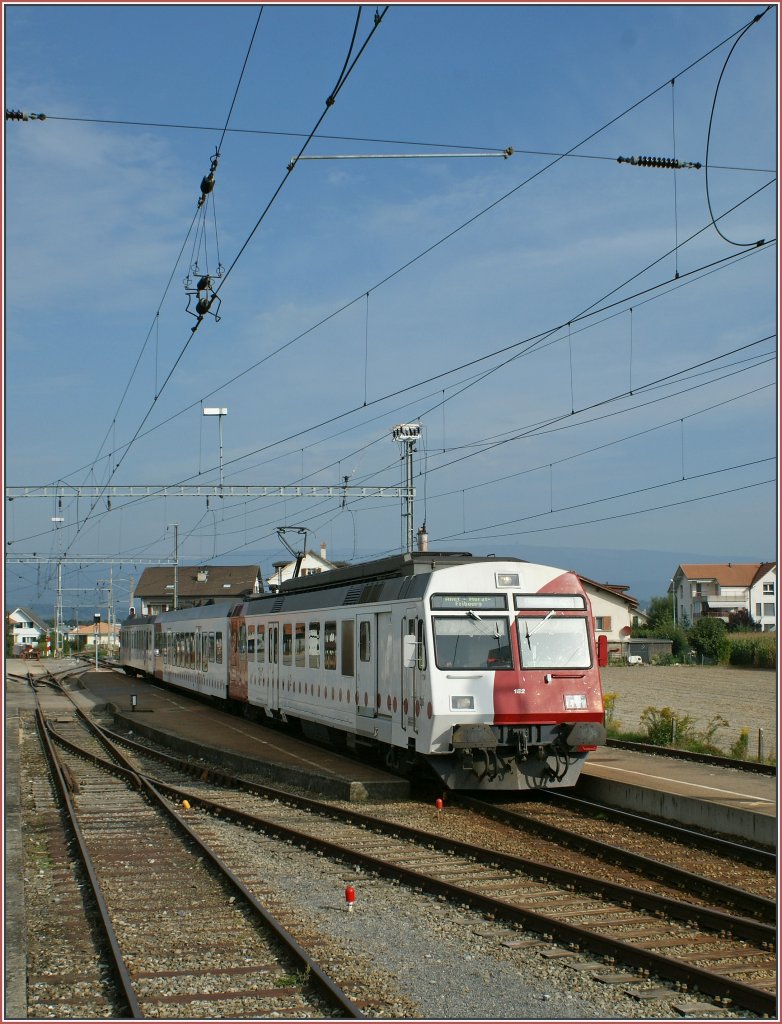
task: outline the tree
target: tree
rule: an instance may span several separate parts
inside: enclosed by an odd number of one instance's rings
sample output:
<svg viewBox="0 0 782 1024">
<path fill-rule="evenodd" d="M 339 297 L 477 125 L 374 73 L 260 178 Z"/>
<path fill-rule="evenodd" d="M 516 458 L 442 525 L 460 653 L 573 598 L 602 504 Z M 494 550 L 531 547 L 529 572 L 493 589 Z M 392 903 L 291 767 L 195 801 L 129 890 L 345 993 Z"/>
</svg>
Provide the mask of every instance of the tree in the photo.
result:
<svg viewBox="0 0 782 1024">
<path fill-rule="evenodd" d="M 673 628 L 675 618 L 673 596 L 669 594 L 665 596 L 652 597 L 647 615 L 647 629 L 655 631 L 650 635 L 661 635 L 656 631 L 664 622 L 669 629 Z"/>
<path fill-rule="evenodd" d="M 746 631 L 758 631 L 758 626 L 747 609 L 742 608 L 730 613 L 727 628 L 729 632 Z"/>
<path fill-rule="evenodd" d="M 701 617 L 695 624 L 689 634 L 690 643 L 699 654 L 719 662 L 727 662 L 730 652 L 730 642 L 727 636 L 727 625 L 722 619 L 713 617 Z"/>
</svg>

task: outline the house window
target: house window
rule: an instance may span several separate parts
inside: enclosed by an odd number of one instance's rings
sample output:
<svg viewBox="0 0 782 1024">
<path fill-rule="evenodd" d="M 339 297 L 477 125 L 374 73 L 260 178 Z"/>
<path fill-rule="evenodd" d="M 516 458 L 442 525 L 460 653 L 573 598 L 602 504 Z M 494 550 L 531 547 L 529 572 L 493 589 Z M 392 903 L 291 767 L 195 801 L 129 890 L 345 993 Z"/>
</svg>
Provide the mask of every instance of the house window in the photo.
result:
<svg viewBox="0 0 782 1024">
<path fill-rule="evenodd" d="M 610 631 L 612 627 L 612 620 L 610 616 L 597 616 L 595 619 L 595 627 L 597 630 Z"/>
<path fill-rule="evenodd" d="M 763 584 L 763 595 L 773 595 L 775 592 L 775 584 L 772 582 L 768 582 Z"/>
<path fill-rule="evenodd" d="M 755 606 L 755 617 L 759 619 L 762 617 L 762 606 L 760 602 L 757 602 Z"/>
<path fill-rule="evenodd" d="M 763 608 L 765 617 L 775 617 L 775 603 L 764 603 Z"/>
</svg>

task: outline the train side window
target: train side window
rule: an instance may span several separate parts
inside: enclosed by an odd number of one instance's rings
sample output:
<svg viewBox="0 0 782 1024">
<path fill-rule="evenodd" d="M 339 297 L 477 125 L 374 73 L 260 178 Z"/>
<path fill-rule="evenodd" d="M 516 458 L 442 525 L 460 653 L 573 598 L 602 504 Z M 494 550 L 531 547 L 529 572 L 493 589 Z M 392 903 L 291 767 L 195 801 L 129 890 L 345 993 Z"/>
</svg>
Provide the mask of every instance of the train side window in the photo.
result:
<svg viewBox="0 0 782 1024">
<path fill-rule="evenodd" d="M 215 632 L 209 632 L 208 637 L 208 660 L 214 663 L 215 659 Z"/>
<path fill-rule="evenodd" d="M 336 622 L 325 622 L 324 633 L 324 668 L 328 670 L 336 670 L 337 637 L 336 630 Z"/>
<path fill-rule="evenodd" d="M 344 676 L 353 676 L 355 671 L 354 666 L 354 621 L 352 620 L 343 620 L 341 624 L 341 641 L 342 645 L 341 660 L 341 674 Z"/>
<path fill-rule="evenodd" d="M 297 667 L 305 667 L 306 642 L 305 640 L 306 632 L 305 624 L 302 622 L 295 625 L 295 663 Z"/>
<path fill-rule="evenodd" d="M 247 629 L 246 624 L 240 624 L 238 640 L 238 652 L 241 657 L 246 657 L 247 653 Z"/>
<path fill-rule="evenodd" d="M 283 665 L 291 666 L 292 662 L 293 630 L 293 625 L 290 623 L 283 623 L 282 651 L 282 661 Z"/>
<path fill-rule="evenodd" d="M 200 638 L 201 642 L 201 669 L 204 673 L 208 671 L 208 638 L 207 634 L 201 634 Z"/>
<path fill-rule="evenodd" d="M 371 633 L 370 622 L 362 620 L 359 624 L 359 658 L 361 662 L 369 662 L 371 659 Z"/>
<path fill-rule="evenodd" d="M 258 662 L 263 662 L 265 659 L 265 626 L 260 624 L 257 629 L 256 658 Z"/>
<path fill-rule="evenodd" d="M 255 651 L 256 647 L 255 640 L 255 624 L 251 624 L 247 626 L 247 649 L 248 659 L 254 661 L 255 659 Z"/>
<path fill-rule="evenodd" d="M 420 671 L 426 670 L 426 652 L 424 640 L 424 619 L 419 619 L 417 623 L 417 666 Z"/>
<path fill-rule="evenodd" d="M 310 622 L 308 629 L 308 662 L 310 668 L 320 668 L 320 622 Z"/>
<path fill-rule="evenodd" d="M 221 630 L 215 633 L 215 644 L 216 664 L 222 664 L 223 660 L 223 634 Z"/>
</svg>

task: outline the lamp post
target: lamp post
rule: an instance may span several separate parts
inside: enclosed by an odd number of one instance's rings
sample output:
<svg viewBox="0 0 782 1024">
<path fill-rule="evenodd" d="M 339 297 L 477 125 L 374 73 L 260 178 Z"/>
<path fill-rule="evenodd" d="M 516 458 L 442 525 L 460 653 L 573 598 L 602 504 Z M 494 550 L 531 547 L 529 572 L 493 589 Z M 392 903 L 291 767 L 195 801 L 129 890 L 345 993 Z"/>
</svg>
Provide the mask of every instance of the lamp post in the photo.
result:
<svg viewBox="0 0 782 1024">
<path fill-rule="evenodd" d="M 219 468 L 220 490 L 220 495 L 222 498 L 223 486 L 223 449 L 222 426 L 222 417 L 228 414 L 228 409 L 224 407 L 203 407 L 203 416 L 217 416 L 219 428 Z"/>
<path fill-rule="evenodd" d="M 95 635 L 94 639 L 95 645 L 95 669 L 98 670 L 99 635 L 100 631 L 101 613 L 95 613 L 94 617 Z"/>
</svg>

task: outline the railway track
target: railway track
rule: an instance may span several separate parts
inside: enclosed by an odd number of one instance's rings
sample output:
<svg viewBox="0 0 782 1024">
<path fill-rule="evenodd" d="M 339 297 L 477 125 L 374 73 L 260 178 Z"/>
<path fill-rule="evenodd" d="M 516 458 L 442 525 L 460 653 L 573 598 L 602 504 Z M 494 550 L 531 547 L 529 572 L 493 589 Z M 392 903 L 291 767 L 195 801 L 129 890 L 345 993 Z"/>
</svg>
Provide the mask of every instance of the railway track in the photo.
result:
<svg viewBox="0 0 782 1024">
<path fill-rule="evenodd" d="M 715 887 L 700 905 L 651 891 L 653 880 L 646 878 L 632 886 L 615 884 L 602 877 L 588 877 L 583 862 L 573 870 L 551 868 L 552 856 L 545 862 L 468 844 L 430 830 L 425 832 L 320 802 L 293 797 L 265 787 L 242 786 L 252 792 L 232 792 L 227 803 L 225 789 L 231 780 L 210 775 L 203 765 L 187 767 L 173 759 L 161 770 L 158 753 L 134 745 L 140 773 L 155 772 L 161 789 L 175 802 L 189 801 L 188 824 L 220 846 L 226 856 L 235 845 L 236 828 L 248 829 L 328 855 L 362 870 L 449 898 L 535 937 L 514 940 L 532 943 L 556 940 L 572 952 L 584 950 L 689 990 L 697 989 L 725 1005 L 734 1004 L 758 1013 L 774 1013 L 775 932 L 760 898 L 754 919 L 713 906 L 722 899 Z M 203 776 L 195 785 L 184 773 L 189 770 Z M 554 846 L 556 864 L 562 863 L 562 848 Z M 437 817 L 441 833 L 443 820 L 450 814 Z"/>
<path fill-rule="evenodd" d="M 46 748 L 83 857 L 83 872 L 92 882 L 91 906 L 100 910 L 100 938 L 94 937 L 92 956 L 100 977 L 110 976 L 103 1002 L 112 1009 L 97 1016 L 166 1017 L 276 1017 L 305 1019 L 364 1016 L 359 1008 L 252 894 L 242 880 L 223 863 L 217 853 L 198 838 L 152 784 L 115 763 L 110 774 L 99 763 L 106 751 L 79 726 L 79 751 L 55 752 L 49 743 Z M 75 979 L 72 971 L 62 977 L 51 971 L 45 978 L 33 979 L 33 1003 L 37 981 L 47 1012 L 71 999 Z M 39 712 L 41 736 L 56 736 L 55 725 L 73 733 L 75 720 L 54 710 L 54 725 Z"/>
</svg>

